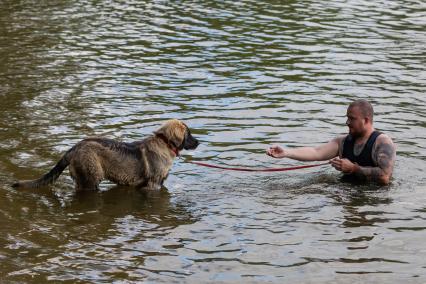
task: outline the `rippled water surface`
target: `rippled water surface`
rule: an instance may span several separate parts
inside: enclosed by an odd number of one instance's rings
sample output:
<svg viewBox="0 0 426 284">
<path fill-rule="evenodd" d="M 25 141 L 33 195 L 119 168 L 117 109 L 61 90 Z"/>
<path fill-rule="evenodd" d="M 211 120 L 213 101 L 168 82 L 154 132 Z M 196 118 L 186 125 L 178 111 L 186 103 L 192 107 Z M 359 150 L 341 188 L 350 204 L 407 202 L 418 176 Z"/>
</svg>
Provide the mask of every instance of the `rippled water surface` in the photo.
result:
<svg viewBox="0 0 426 284">
<path fill-rule="evenodd" d="M 424 1 L 86 1 L 7 1 L 0 4 L 0 283 L 44 283 L 48 281 L 74 283 L 134 283 L 144 281 L 154 283 L 333 283 L 424 283 L 426 279 L 426 177 L 424 173 L 426 154 L 426 7 Z M 71 178 L 66 173 L 51 187 L 38 190 L 14 190 L 9 186 L 14 180 L 34 178 L 49 170 L 65 150 L 84 137 L 98 135 L 128 141 L 143 139 L 168 118 L 179 118 L 187 123 L 202 143 L 195 151 L 187 151 L 175 163 L 162 192 L 148 193 L 103 182 L 101 192 L 74 194 Z M 375 127 L 392 137 L 397 146 L 397 160 L 392 185 L 386 186 L 341 184 L 338 172 L 327 166 L 282 173 L 239 173 L 199 167 L 187 162 L 191 160 L 231 166 L 279 167 L 302 164 L 291 160 L 275 160 L 265 155 L 265 148 L 276 143 L 289 147 L 320 144 L 348 131 L 344 125 L 347 104 L 357 98 L 368 98 L 376 108 Z"/>
</svg>

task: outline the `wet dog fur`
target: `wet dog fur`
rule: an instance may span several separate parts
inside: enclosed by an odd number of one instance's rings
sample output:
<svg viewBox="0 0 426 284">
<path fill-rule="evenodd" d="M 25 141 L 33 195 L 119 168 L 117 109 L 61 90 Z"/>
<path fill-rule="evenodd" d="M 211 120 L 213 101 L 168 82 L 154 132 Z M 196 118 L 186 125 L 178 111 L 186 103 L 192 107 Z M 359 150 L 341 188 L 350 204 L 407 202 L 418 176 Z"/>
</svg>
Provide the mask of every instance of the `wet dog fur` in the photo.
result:
<svg viewBox="0 0 426 284">
<path fill-rule="evenodd" d="M 166 122 L 150 136 L 143 140 L 130 143 L 120 142 L 110 139 L 98 137 L 84 139 L 68 150 L 55 166 L 47 173 L 40 178 L 35 180 L 15 182 L 12 186 L 16 188 L 37 188 L 53 183 L 68 165 L 70 174 L 74 181 L 76 191 L 89 190 L 97 190 L 100 182 L 106 179 L 120 185 L 124 185 L 152 190 L 160 189 L 170 170 L 175 157 L 179 155 L 179 151 L 184 150 L 195 149 L 199 143 L 197 139 L 192 136 L 188 127 L 181 121 L 174 119 Z"/>
</svg>

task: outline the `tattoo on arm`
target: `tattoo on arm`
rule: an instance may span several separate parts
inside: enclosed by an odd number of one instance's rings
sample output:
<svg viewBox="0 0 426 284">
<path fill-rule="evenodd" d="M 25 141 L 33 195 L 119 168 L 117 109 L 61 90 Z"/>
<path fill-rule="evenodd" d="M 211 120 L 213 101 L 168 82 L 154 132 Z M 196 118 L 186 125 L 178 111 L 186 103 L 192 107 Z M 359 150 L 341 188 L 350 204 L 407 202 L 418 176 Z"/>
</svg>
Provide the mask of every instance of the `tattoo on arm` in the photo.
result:
<svg viewBox="0 0 426 284">
<path fill-rule="evenodd" d="M 376 153 L 378 167 L 360 167 L 358 173 L 359 174 L 369 180 L 381 183 L 388 183 L 390 178 L 392 174 L 396 156 L 395 152 L 395 148 L 391 142 L 386 141 L 377 145 L 377 155 Z"/>
</svg>

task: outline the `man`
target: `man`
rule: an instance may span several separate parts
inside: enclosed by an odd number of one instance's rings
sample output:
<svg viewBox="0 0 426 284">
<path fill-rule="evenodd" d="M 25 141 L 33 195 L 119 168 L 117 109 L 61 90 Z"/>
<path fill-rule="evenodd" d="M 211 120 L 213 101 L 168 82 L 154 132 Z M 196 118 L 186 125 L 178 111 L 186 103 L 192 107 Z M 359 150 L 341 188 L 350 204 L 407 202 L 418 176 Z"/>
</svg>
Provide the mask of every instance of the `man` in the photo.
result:
<svg viewBox="0 0 426 284">
<path fill-rule="evenodd" d="M 373 129 L 373 108 L 369 102 L 365 100 L 356 100 L 350 104 L 347 110 L 347 119 L 346 124 L 349 128 L 349 134 L 335 138 L 327 143 L 314 147 L 301 147 L 289 149 L 285 149 L 279 146 L 275 145 L 267 149 L 267 155 L 277 158 L 288 158 L 303 161 L 321 161 L 331 159 L 330 163 L 335 169 L 344 173 L 344 177 L 350 180 L 363 181 L 373 181 L 383 185 L 389 184 L 392 174 L 395 161 L 396 153 L 395 147 L 390 137 Z"/>
</svg>

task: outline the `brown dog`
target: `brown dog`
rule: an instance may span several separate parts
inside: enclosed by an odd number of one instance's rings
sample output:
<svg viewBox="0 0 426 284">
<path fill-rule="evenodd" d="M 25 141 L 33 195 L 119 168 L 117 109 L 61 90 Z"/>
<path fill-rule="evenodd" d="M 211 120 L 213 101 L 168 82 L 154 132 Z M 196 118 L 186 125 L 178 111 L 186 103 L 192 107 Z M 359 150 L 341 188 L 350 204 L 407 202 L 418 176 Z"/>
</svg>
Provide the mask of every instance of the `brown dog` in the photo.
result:
<svg viewBox="0 0 426 284">
<path fill-rule="evenodd" d="M 199 143 L 197 139 L 192 136 L 188 127 L 181 121 L 174 119 L 168 121 L 152 135 L 143 140 L 130 143 L 126 143 L 104 138 L 90 138 L 82 140 L 65 153 L 61 160 L 47 174 L 36 180 L 15 182 L 12 187 L 27 188 L 37 188 L 54 182 L 68 165 L 70 174 L 74 180 L 76 190 L 97 190 L 100 182 L 105 179 L 120 185 L 127 185 L 140 188 L 159 189 L 168 175 L 175 157 L 179 155 L 179 151 L 184 150 L 195 149 Z"/>
</svg>

